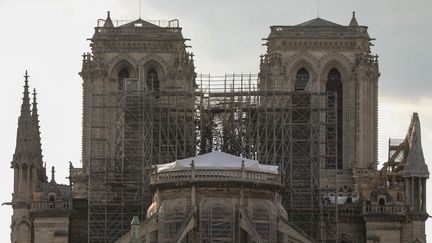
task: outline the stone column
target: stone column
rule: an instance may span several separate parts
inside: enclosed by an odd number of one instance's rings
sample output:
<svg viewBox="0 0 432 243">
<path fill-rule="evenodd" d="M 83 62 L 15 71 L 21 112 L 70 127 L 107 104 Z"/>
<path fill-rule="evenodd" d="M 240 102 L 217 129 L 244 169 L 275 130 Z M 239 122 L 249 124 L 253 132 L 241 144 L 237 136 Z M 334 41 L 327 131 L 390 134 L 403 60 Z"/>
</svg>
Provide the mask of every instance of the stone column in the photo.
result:
<svg viewBox="0 0 432 243">
<path fill-rule="evenodd" d="M 415 179 L 417 182 L 417 189 L 418 193 L 417 198 L 417 209 L 418 211 L 422 211 L 423 206 L 422 203 L 422 196 L 423 198 L 422 193 L 423 195 L 422 190 L 422 178 L 419 178 L 419 177 Z"/>
<path fill-rule="evenodd" d="M 411 203 L 411 178 L 406 178 L 404 179 L 405 181 L 405 203 L 408 205 L 412 204 Z"/>
<path fill-rule="evenodd" d="M 37 179 L 37 168 L 33 168 L 32 173 L 33 173 L 32 178 L 32 191 L 36 191 L 36 185 L 38 180 Z"/>
<path fill-rule="evenodd" d="M 19 190 L 19 169 L 20 168 L 16 167 L 14 169 L 14 198 L 17 197 L 17 194 Z"/>
<path fill-rule="evenodd" d="M 415 182 L 414 178 L 410 178 L 411 182 L 411 194 L 410 192 L 411 202 L 410 200 L 411 204 L 411 211 L 414 211 L 416 207 L 415 206 L 414 189 L 415 191 Z"/>
<path fill-rule="evenodd" d="M 420 179 L 422 180 L 422 211 L 425 212 L 426 212 L 426 191 L 427 193 L 426 188 L 426 179 L 424 178 Z"/>
<path fill-rule="evenodd" d="M 29 165 L 27 169 L 27 196 L 25 197 L 30 198 L 31 194 L 31 182 L 30 177 L 31 169 L 31 165 Z"/>
<path fill-rule="evenodd" d="M 18 184 L 18 198 L 21 198 L 22 197 L 23 185 L 22 186 L 23 182 L 23 175 L 22 166 L 18 166 L 19 171 Z"/>
</svg>

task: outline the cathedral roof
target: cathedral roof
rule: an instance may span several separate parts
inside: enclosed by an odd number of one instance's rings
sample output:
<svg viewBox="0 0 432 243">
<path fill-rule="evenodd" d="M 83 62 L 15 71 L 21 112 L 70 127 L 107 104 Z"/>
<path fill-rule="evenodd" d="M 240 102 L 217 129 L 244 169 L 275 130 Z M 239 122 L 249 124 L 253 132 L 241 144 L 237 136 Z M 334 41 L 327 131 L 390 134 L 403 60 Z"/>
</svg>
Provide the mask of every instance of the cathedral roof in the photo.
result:
<svg viewBox="0 0 432 243">
<path fill-rule="evenodd" d="M 141 19 L 138 19 L 136 20 L 123 25 L 119 26 L 120 28 L 125 27 L 132 27 L 149 28 L 161 28 L 161 27 L 157 25 L 146 21 Z"/>
<path fill-rule="evenodd" d="M 271 31 L 267 39 L 267 40 L 278 39 L 289 39 L 296 40 L 314 39 L 314 41 L 320 39 L 327 40 L 344 39 L 344 41 L 348 39 L 362 39 L 366 41 L 370 41 L 370 37 L 367 31 L 367 26 L 360 26 L 357 21 L 353 11 L 353 15 L 349 24 L 350 25 L 343 25 L 324 19 L 318 17 L 302 23 L 295 25 L 276 25 L 270 27 Z"/>
<path fill-rule="evenodd" d="M 112 20 L 109 11 L 107 17 L 103 22 L 102 26 L 98 20 L 98 26 L 95 28 L 95 32 L 91 40 L 94 41 L 102 40 L 103 41 L 107 40 L 119 42 L 124 41 L 130 42 L 131 40 L 138 41 L 144 40 L 149 41 L 153 40 L 158 41 L 164 40 L 165 41 L 184 41 L 179 23 L 177 19 L 171 20 L 144 20 L 140 18 L 134 21 L 120 20 Z"/>
<path fill-rule="evenodd" d="M 428 168 L 425 162 L 421 141 L 421 136 L 420 123 L 419 118 L 417 113 L 414 112 L 406 138 L 409 146 L 409 150 L 406 163 L 403 174 L 403 177 L 420 177 L 429 178 L 429 173 Z"/>
<path fill-rule="evenodd" d="M 318 18 L 313 19 L 303 23 L 297 25 L 295 26 L 312 27 L 336 27 L 343 26 L 338 24 L 337 24 L 333 22 L 323 19 L 322 19 L 318 17 Z"/>
</svg>

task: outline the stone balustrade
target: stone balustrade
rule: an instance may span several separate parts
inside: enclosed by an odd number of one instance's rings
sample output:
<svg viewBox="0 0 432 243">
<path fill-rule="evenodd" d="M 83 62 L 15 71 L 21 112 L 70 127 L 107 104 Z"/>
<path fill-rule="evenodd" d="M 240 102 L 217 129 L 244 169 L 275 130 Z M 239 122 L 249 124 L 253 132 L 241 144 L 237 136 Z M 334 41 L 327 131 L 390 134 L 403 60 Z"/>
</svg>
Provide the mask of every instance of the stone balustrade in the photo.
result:
<svg viewBox="0 0 432 243">
<path fill-rule="evenodd" d="M 261 183 L 281 185 L 282 181 L 280 176 L 281 175 L 267 172 L 251 171 L 239 169 L 231 169 L 227 170 L 223 169 L 186 169 L 188 170 L 171 171 L 161 172 L 157 172 L 151 175 L 150 180 L 150 184 L 157 184 L 173 182 L 190 181 L 239 181 Z"/>
<path fill-rule="evenodd" d="M 270 28 L 272 32 L 284 32 L 291 33 L 297 31 L 301 28 L 303 32 L 317 32 L 317 30 L 320 30 L 320 32 L 330 32 L 335 31 L 347 33 L 354 31 L 362 33 L 367 33 L 367 27 L 363 26 L 342 26 L 332 27 L 334 26 L 329 27 L 325 27 L 319 26 L 320 27 L 314 26 L 271 26 Z"/>
<path fill-rule="evenodd" d="M 338 205 L 338 211 L 339 215 L 344 216 L 357 216 L 361 215 L 362 211 L 362 209 L 361 205 L 358 205 L 348 204 L 346 205 Z"/>
<path fill-rule="evenodd" d="M 175 33 L 179 33 L 181 32 L 181 28 L 175 27 L 164 27 L 158 28 L 160 27 L 150 28 L 111 28 L 97 27 L 95 28 L 97 33 L 110 34 L 133 34 L 154 33 L 165 33 L 170 32 Z"/>
<path fill-rule="evenodd" d="M 406 211 L 403 205 L 365 205 L 363 208 L 363 214 L 371 214 L 381 213 L 402 214 L 406 212 Z"/>
<path fill-rule="evenodd" d="M 33 201 L 31 204 L 31 210 L 36 210 L 55 209 L 72 209 L 72 203 L 70 200 L 67 200 L 63 201 L 53 201 Z"/>
</svg>

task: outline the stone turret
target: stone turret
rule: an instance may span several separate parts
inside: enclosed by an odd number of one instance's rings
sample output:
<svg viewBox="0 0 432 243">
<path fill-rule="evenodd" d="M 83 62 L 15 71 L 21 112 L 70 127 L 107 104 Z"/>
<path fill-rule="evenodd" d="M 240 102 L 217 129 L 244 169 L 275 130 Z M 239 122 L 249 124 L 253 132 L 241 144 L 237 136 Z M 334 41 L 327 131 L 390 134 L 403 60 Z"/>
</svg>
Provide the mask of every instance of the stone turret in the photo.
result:
<svg viewBox="0 0 432 243">
<path fill-rule="evenodd" d="M 419 117 L 417 113 L 414 113 L 410 124 L 406 139 L 408 142 L 409 150 L 406 164 L 404 169 L 403 176 L 405 180 L 405 187 L 406 203 L 410 206 L 410 211 L 418 213 L 426 213 L 426 181 L 429 177 L 429 173 L 428 168 L 425 162 L 421 141 L 421 134 Z"/>
<path fill-rule="evenodd" d="M 36 93 L 33 94 L 33 108 L 31 113 L 30 106 L 29 88 L 28 81 L 29 76 L 26 70 L 24 83 L 23 102 L 22 101 L 20 116 L 18 120 L 18 126 L 15 152 L 11 163 L 11 167 L 14 171 L 14 190 L 12 198 L 13 215 L 11 225 L 12 232 L 11 239 L 14 242 L 30 242 L 31 238 L 31 234 L 32 222 L 29 210 L 31 203 L 33 193 L 42 187 L 43 183 L 46 182 L 45 169 L 43 166 L 41 144 L 37 111 Z"/>
<path fill-rule="evenodd" d="M 39 124 L 37 110 L 36 93 L 33 94 L 33 104 L 32 113 L 30 110 L 30 102 L 28 80 L 28 75 L 26 71 L 25 79 L 24 92 L 20 115 L 18 122 L 16 146 L 15 151 L 11 165 L 15 172 L 14 180 L 15 178 L 13 201 L 27 201 L 30 199 L 31 193 L 38 189 L 41 183 L 46 182 L 45 169 L 43 166 L 42 157 L 41 141 L 40 137 Z"/>
<path fill-rule="evenodd" d="M 349 26 L 355 26 L 353 27 L 359 26 L 359 25 L 357 21 L 355 16 L 355 12 L 353 12 L 353 15 L 351 20 L 349 24 Z"/>
</svg>

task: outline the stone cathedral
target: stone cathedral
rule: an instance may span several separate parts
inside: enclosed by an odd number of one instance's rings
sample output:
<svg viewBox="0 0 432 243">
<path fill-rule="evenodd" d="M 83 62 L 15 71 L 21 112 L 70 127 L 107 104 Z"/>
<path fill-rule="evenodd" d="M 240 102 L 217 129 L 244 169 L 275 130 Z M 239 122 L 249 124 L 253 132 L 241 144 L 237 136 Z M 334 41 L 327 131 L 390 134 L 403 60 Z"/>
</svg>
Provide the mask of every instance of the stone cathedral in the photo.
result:
<svg viewBox="0 0 432 243">
<path fill-rule="evenodd" d="M 318 18 L 293 26 L 279 25 L 270 27 L 270 33 L 265 40 L 266 52 L 259 60 L 259 73 L 216 76 L 196 74 L 195 60 L 178 20 L 164 21 L 124 21 L 112 20 L 109 11 L 105 20 L 99 20 L 90 44 L 91 52 L 84 53 L 80 75 L 83 81 L 82 154 L 82 168 L 70 166 L 69 185 L 56 183 L 54 166 L 49 179 L 43 159 L 39 126 L 36 89 L 31 99 L 28 73 L 24 77 L 24 91 L 17 132 L 16 147 L 11 164 L 14 174 L 14 186 L 12 198 L 11 243 L 88 243 L 187 242 L 334 242 L 343 243 L 366 242 L 426 242 L 425 221 L 429 216 L 426 211 L 426 181 L 429 175 L 422 148 L 419 115 L 414 112 L 406 132 L 401 130 L 401 139 L 389 139 L 388 160 L 379 165 L 377 155 L 378 129 L 378 89 L 379 71 L 378 56 L 371 52 L 372 40 L 367 27 L 359 24 L 354 13 L 347 26 Z"/>
</svg>

